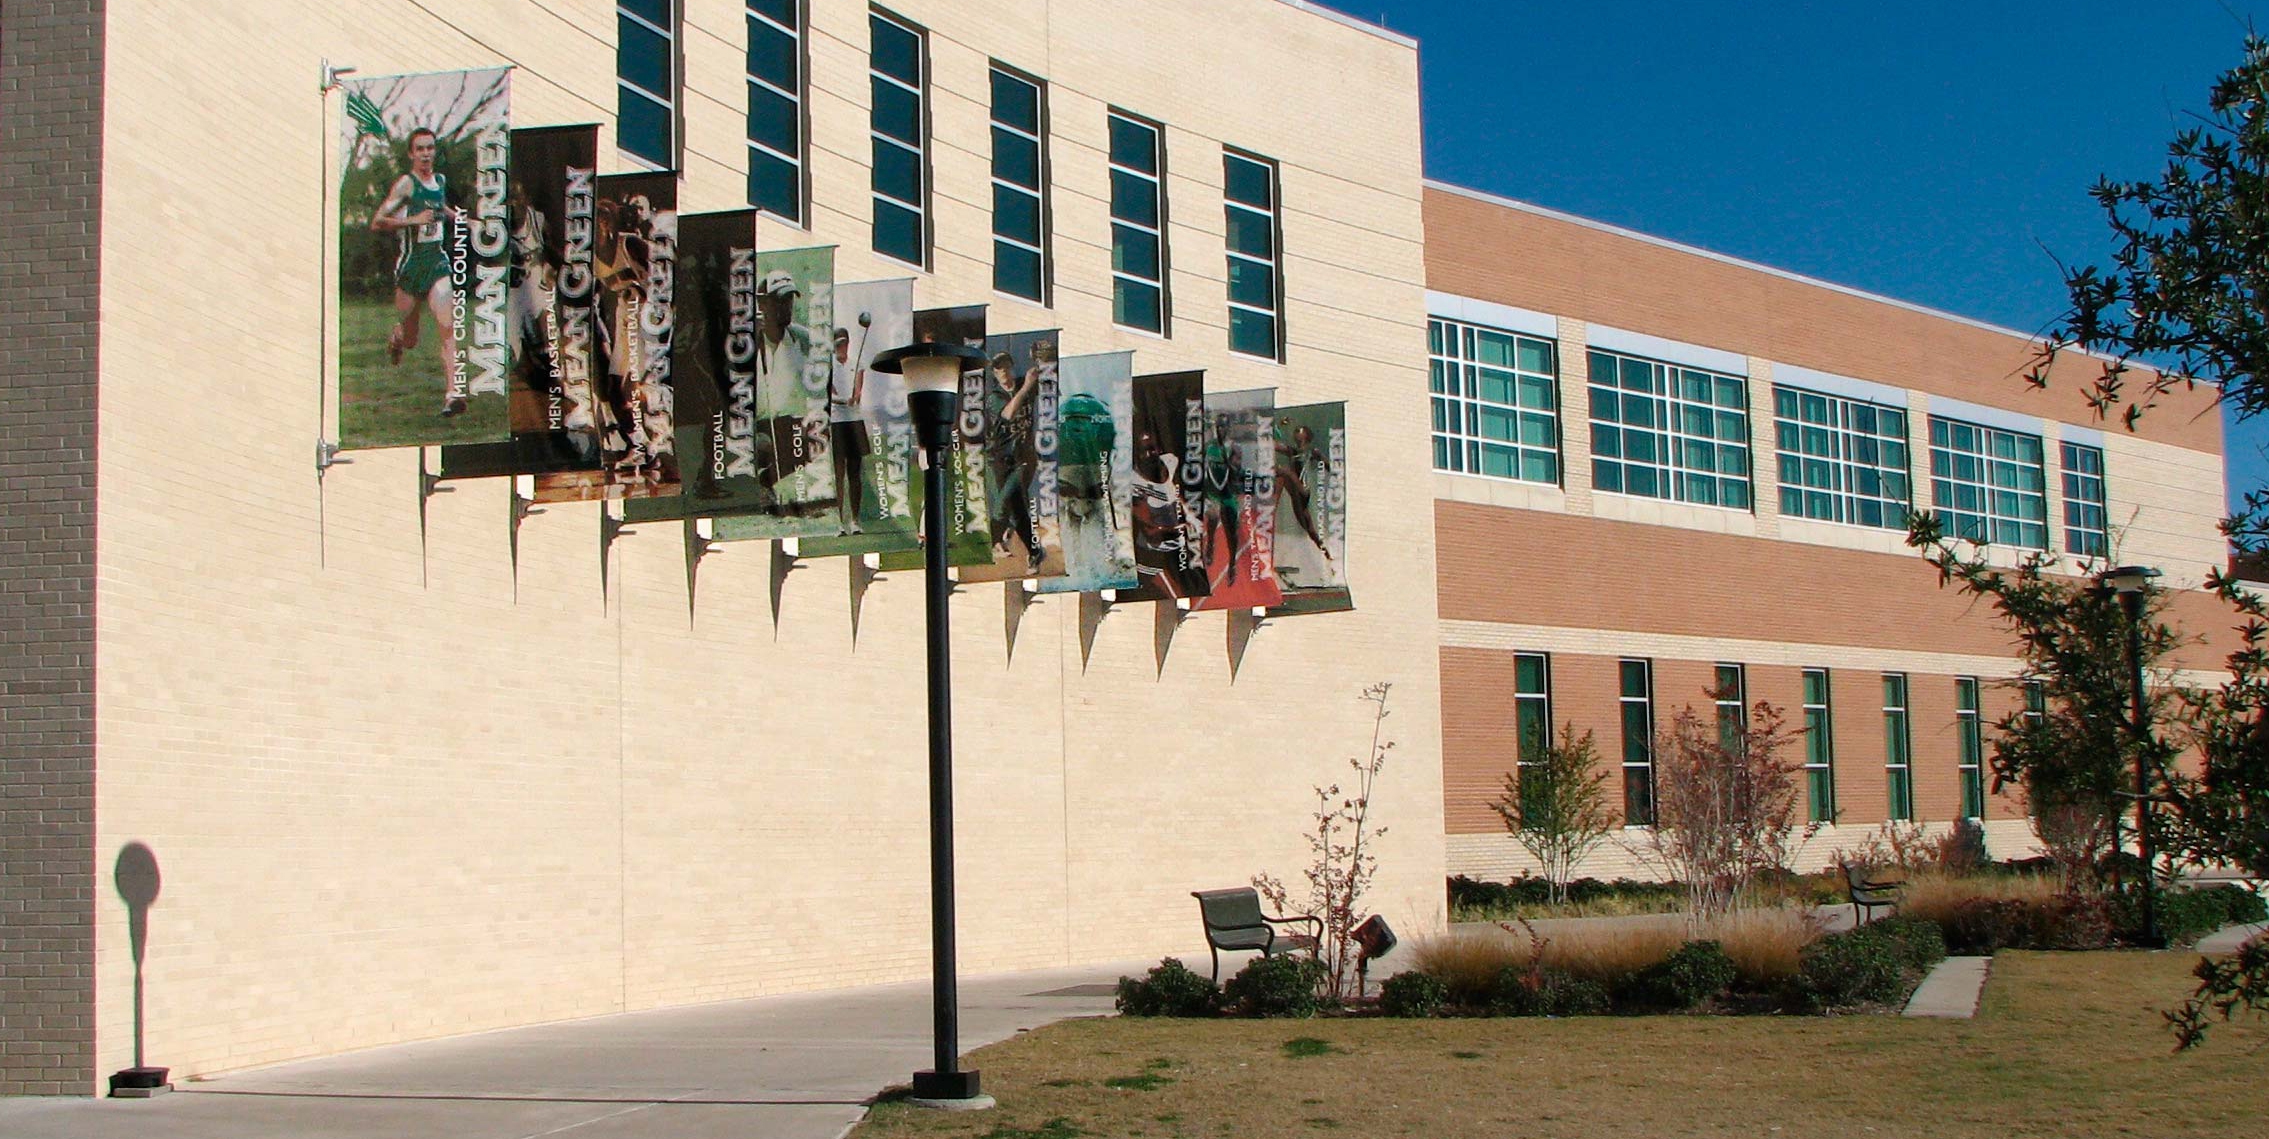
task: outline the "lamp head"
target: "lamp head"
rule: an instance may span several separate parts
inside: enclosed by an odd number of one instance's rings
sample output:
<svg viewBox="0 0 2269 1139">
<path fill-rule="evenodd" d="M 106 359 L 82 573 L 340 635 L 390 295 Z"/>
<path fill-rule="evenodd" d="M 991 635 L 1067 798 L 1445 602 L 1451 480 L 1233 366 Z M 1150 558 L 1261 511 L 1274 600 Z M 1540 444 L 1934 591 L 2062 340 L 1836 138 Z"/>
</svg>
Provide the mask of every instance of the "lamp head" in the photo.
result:
<svg viewBox="0 0 2269 1139">
<path fill-rule="evenodd" d="M 2099 583 L 2113 593 L 2121 595 L 2139 595 L 2148 588 L 2152 580 L 2161 576 L 2160 570 L 2144 566 L 2124 566 L 2106 570 L 2097 576 Z"/>
<path fill-rule="evenodd" d="M 871 366 L 874 371 L 903 375 L 908 393 L 929 391 L 958 392 L 961 373 L 984 366 L 984 356 L 978 349 L 952 344 L 924 342 L 888 349 L 878 354 Z"/>
</svg>

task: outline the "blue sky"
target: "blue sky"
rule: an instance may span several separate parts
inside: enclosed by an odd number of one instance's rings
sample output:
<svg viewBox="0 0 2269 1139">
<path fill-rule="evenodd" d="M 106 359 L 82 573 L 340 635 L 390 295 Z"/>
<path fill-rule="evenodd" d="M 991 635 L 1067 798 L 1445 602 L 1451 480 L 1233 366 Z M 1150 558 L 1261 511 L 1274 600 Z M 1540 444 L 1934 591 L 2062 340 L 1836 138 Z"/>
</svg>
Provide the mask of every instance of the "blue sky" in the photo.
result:
<svg viewBox="0 0 2269 1139">
<path fill-rule="evenodd" d="M 2110 236 L 2087 190 L 2101 174 L 2130 179 L 2154 175 L 2183 114 L 2203 108 L 2210 79 L 2236 61 L 2246 19 L 2269 28 L 2269 0 L 1910 1 L 1904 4 L 1618 0 L 1577 4 L 1483 0 L 1330 0 L 1341 8 L 1422 40 L 1428 175 L 2015 328 L 2034 332 L 2063 308 L 2056 257 L 2075 264 L 2108 259 Z M 2269 486 L 2269 422 L 2232 427 L 2227 446 L 2235 487 Z"/>
</svg>

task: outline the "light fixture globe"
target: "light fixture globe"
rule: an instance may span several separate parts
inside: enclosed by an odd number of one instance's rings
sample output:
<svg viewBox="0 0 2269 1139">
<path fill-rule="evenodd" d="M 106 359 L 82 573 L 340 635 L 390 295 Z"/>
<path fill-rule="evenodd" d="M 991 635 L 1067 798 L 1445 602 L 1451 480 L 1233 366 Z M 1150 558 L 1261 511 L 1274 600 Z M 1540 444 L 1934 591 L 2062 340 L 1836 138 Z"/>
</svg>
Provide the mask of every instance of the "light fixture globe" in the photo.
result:
<svg viewBox="0 0 2269 1139">
<path fill-rule="evenodd" d="M 871 366 L 875 371 L 903 375 L 908 392 L 941 391 L 958 391 L 960 377 L 964 372 L 981 368 L 985 362 L 985 355 L 976 348 L 951 344 L 924 342 L 884 350 L 876 356 Z"/>
<path fill-rule="evenodd" d="M 2098 580 L 2104 588 L 2121 595 L 2139 594 L 2146 590 L 2152 580 L 2161 576 L 2161 571 L 2151 567 L 2130 565 L 2106 570 L 2098 575 Z"/>
</svg>

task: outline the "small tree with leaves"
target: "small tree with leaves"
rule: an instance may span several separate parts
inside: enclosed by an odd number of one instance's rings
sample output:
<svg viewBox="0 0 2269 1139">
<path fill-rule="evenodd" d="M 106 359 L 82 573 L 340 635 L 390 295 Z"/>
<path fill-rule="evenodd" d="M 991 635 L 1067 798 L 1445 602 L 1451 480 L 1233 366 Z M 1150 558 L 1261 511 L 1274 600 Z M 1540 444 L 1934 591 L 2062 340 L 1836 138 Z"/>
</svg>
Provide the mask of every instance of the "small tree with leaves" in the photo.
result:
<svg viewBox="0 0 2269 1139">
<path fill-rule="evenodd" d="M 1620 820 L 1607 801 L 1608 775 L 1599 763 L 1594 734 L 1588 730 L 1577 737 L 1572 724 L 1564 724 L 1558 736 L 1522 740 L 1523 758 L 1516 771 L 1505 773 L 1502 793 L 1490 804 L 1514 839 L 1540 863 L 1555 903 L 1565 902 L 1575 866 L 1615 830 Z"/>
<path fill-rule="evenodd" d="M 1395 743 L 1383 736 L 1391 684 L 1383 682 L 1365 688 L 1361 698 L 1373 705 L 1373 732 L 1368 757 L 1348 760 L 1354 774 L 1354 790 L 1345 793 L 1339 784 L 1313 788 L 1317 800 L 1313 828 L 1306 837 L 1312 860 L 1304 873 L 1308 888 L 1306 899 L 1295 901 L 1286 882 L 1267 874 L 1256 875 L 1251 884 L 1280 912 L 1295 912 L 1319 918 L 1324 930 L 1319 953 L 1324 969 L 1318 996 L 1335 1003 L 1353 996 L 1360 950 L 1354 933 L 1365 917 L 1358 907 L 1376 872 L 1377 857 L 1365 844 L 1388 833 L 1386 827 L 1371 827 L 1367 818 L 1375 781 Z"/>
<path fill-rule="evenodd" d="M 2133 806 L 2136 763 L 2144 763 L 2156 796 L 2168 788 L 2176 695 L 2167 684 L 2152 687 L 2145 702 L 2151 742 L 2136 735 L 2132 711 L 2132 675 L 2128 658 L 2129 619 L 2115 597 L 2089 582 L 2049 575 L 2045 555 L 2029 555 L 2012 567 L 1994 565 L 1987 548 L 1946 536 L 1936 519 L 1919 514 L 1909 517 L 1909 541 L 1939 573 L 1941 581 L 1990 603 L 1996 617 L 2016 636 L 2027 702 L 1996 723 L 1989 757 L 1995 794 L 2012 785 L 2023 790 L 2037 836 L 2074 889 L 2090 887 L 2105 856 L 2119 849 L 2121 819 Z M 2153 669 L 2181 642 L 2181 635 L 2161 618 L 2167 599 L 2155 586 L 2146 595 L 2142 632 L 2143 667 Z M 2154 845 L 2169 850 L 2161 819 Z"/>
<path fill-rule="evenodd" d="M 1787 754 L 1800 734 L 1786 730 L 1783 713 L 1775 706 L 1761 701 L 1739 722 L 1708 723 L 1690 707 L 1681 710 L 1656 748 L 1655 824 L 1646 841 L 1652 859 L 1688 888 L 1690 913 L 1699 920 L 1721 915 L 1742 901 L 1759 872 L 1787 866 L 1800 802 L 1802 761 Z"/>
</svg>

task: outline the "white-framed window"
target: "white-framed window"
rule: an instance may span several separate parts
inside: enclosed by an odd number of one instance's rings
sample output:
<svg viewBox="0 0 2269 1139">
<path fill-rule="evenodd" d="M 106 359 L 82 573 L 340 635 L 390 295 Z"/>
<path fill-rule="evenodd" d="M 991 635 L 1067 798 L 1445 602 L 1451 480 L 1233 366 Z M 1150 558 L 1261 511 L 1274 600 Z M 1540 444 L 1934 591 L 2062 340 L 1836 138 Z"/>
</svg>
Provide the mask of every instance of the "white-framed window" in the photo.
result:
<svg viewBox="0 0 2269 1139">
<path fill-rule="evenodd" d="M 805 126 L 806 58 L 802 0 L 747 0 L 746 21 L 746 124 L 749 166 L 746 198 L 752 207 L 799 227 L 805 224 L 806 194 L 806 131 Z"/>
<path fill-rule="evenodd" d="M 1711 696 L 1715 710 L 1721 745 L 1731 751 L 1743 748 L 1742 736 L 1746 732 L 1748 719 L 1745 666 L 1739 663 L 1721 662 L 1715 665 Z"/>
<path fill-rule="evenodd" d="M 1886 753 L 1886 770 L 1889 819 L 1903 821 L 1913 820 L 1911 729 L 1908 702 L 1908 677 L 1902 673 L 1887 673 L 1882 676 Z"/>
<path fill-rule="evenodd" d="M 675 0 L 617 0 L 618 115 L 616 136 L 620 151 L 658 170 L 676 169 L 679 72 L 676 41 L 677 17 Z"/>
<path fill-rule="evenodd" d="M 1836 817 L 1831 679 L 1828 669 L 1804 669 L 1802 675 L 1802 708 L 1805 736 L 1805 765 L 1807 785 L 1808 820 L 1817 823 L 1833 823 Z"/>
<path fill-rule="evenodd" d="M 1937 416 L 1930 417 L 1932 475 L 1936 517 L 1947 535 L 1972 541 L 2044 550 L 2048 549 L 2042 441 L 2040 437 Z"/>
<path fill-rule="evenodd" d="M 1645 826 L 1654 824 L 1654 726 L 1651 661 L 1644 659 L 1622 659 L 1618 663 L 1625 826 Z"/>
<path fill-rule="evenodd" d="M 1050 281 L 1046 87 L 1042 82 L 995 62 L 990 69 L 994 286 L 1000 292 L 1047 305 Z"/>
<path fill-rule="evenodd" d="M 878 10 L 870 14 L 870 95 L 871 184 L 873 195 L 872 250 L 919 268 L 927 268 L 929 250 L 928 185 L 929 179 L 926 30 Z"/>
<path fill-rule="evenodd" d="M 1279 171 L 1274 161 L 1224 148 L 1225 241 L 1227 253 L 1228 331 L 1230 351 L 1277 361 L 1283 360 L 1280 219 L 1278 211 Z"/>
<path fill-rule="evenodd" d="M 1983 738 L 1980 699 L 1981 682 L 1975 677 L 1956 678 L 1957 708 L 1956 712 L 1959 753 L 1958 769 L 1962 795 L 1962 819 L 1982 819 L 1984 812 L 1985 788 L 1983 774 Z"/>
<path fill-rule="evenodd" d="M 1751 504 L 1746 378 L 1593 349 L 1589 354 L 1594 488 L 1601 491 L 1747 510 Z"/>
<path fill-rule="evenodd" d="M 1902 529 L 1911 494 L 1908 416 L 1903 409 L 1780 385 L 1774 387 L 1780 512 L 1785 516 L 1888 529 Z"/>
<path fill-rule="evenodd" d="M 1533 817 L 1539 807 L 1534 797 L 1543 784 L 1530 775 L 1543 764 L 1544 750 L 1549 744 L 1551 728 L 1550 687 L 1550 662 L 1547 654 L 1517 653 L 1514 658 L 1515 668 L 1513 702 L 1516 742 L 1517 788 L 1524 819 Z"/>
<path fill-rule="evenodd" d="M 1436 317 L 1429 321 L 1430 387 L 1432 402 L 1433 466 L 1439 470 L 1558 485 L 1560 481 L 1559 432 L 1557 410 L 1557 347 L 1554 341 Z"/>
<path fill-rule="evenodd" d="M 2103 451 L 2095 446 L 2065 442 L 2060 445 L 2066 552 L 2084 557 L 2103 558 L 2108 556 L 2108 525 Z"/>
<path fill-rule="evenodd" d="M 1112 233 L 1113 319 L 1117 325 L 1162 334 L 1168 333 L 1170 307 L 1167 289 L 1166 203 L 1163 191 L 1164 159 L 1162 126 L 1115 109 L 1108 111 L 1110 207 Z"/>
</svg>

